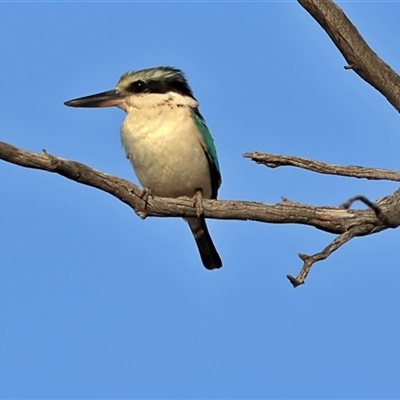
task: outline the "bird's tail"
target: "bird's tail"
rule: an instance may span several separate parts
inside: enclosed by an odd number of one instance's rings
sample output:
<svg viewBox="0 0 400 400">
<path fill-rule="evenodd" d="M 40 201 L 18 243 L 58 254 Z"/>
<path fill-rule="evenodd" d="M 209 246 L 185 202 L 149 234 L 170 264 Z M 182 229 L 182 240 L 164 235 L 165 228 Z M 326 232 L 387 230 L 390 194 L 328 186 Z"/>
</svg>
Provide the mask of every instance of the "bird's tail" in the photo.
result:
<svg viewBox="0 0 400 400">
<path fill-rule="evenodd" d="M 210 270 L 215 269 L 222 267 L 222 262 L 220 257 L 214 245 L 211 237 L 208 231 L 204 216 L 198 218 L 186 218 L 185 220 L 187 221 L 195 239 L 203 264 L 205 268 Z"/>
</svg>

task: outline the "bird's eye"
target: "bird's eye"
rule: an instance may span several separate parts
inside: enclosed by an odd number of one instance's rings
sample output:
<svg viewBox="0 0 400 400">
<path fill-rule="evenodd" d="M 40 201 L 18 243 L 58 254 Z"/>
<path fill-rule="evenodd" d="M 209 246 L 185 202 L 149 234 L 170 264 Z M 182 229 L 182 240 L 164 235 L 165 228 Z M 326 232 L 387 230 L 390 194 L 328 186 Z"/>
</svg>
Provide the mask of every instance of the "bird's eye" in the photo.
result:
<svg viewBox="0 0 400 400">
<path fill-rule="evenodd" d="M 130 85 L 128 90 L 135 93 L 140 93 L 144 91 L 145 89 L 145 85 L 143 81 L 139 80 L 134 82 Z"/>
</svg>

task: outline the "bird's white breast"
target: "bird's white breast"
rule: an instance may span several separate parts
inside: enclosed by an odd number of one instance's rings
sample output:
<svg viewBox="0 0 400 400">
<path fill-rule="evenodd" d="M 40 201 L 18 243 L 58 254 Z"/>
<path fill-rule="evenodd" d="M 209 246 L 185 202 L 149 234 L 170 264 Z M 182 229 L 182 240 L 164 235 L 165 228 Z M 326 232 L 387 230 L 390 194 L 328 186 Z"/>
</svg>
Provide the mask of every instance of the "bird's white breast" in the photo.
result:
<svg viewBox="0 0 400 400">
<path fill-rule="evenodd" d="M 154 105 L 136 103 L 127 110 L 127 115 L 121 126 L 121 138 L 126 154 L 129 159 L 142 186 L 150 190 L 152 194 L 163 197 L 194 196 L 196 190 L 201 189 L 205 198 L 211 198 L 211 182 L 209 166 L 202 144 L 202 138 L 190 114 L 190 109 L 184 105 L 178 105 L 171 101 L 165 101 Z"/>
</svg>

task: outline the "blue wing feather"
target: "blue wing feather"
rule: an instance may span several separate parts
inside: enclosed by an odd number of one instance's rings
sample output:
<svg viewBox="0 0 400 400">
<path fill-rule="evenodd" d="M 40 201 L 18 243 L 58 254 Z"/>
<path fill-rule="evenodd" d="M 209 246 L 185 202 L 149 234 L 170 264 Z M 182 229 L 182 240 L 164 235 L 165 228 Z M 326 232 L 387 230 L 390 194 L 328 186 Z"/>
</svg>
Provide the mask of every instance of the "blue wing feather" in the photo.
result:
<svg viewBox="0 0 400 400">
<path fill-rule="evenodd" d="M 207 127 L 204 119 L 197 108 L 192 110 L 192 117 L 194 121 L 202 136 L 204 143 L 204 148 L 210 168 L 212 191 L 212 198 L 216 198 L 218 190 L 222 182 L 220 169 L 216 150 L 215 146 L 214 141 Z"/>
</svg>

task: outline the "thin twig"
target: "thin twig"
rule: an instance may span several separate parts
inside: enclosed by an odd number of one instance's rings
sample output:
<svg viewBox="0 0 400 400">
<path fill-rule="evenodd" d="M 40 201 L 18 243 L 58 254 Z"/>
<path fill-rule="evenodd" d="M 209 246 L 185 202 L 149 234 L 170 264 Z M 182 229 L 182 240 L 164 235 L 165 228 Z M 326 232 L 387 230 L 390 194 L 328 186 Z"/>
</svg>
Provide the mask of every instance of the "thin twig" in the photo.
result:
<svg viewBox="0 0 400 400">
<path fill-rule="evenodd" d="M 324 260 L 332 254 L 336 250 L 347 242 L 354 238 L 356 236 L 358 236 L 359 227 L 356 226 L 338 236 L 326 247 L 322 251 L 310 256 L 303 254 L 299 254 L 299 256 L 303 262 L 303 266 L 300 272 L 296 278 L 291 275 L 287 275 L 287 277 L 291 283 L 295 288 L 300 285 L 304 284 L 305 280 L 314 264 L 319 261 Z"/>
<path fill-rule="evenodd" d="M 374 202 L 370 201 L 366 196 L 358 195 L 351 198 L 338 207 L 345 209 L 350 209 L 351 205 L 356 201 L 360 201 L 366 205 L 372 210 L 373 210 L 378 219 L 379 219 L 384 223 L 390 228 L 397 228 L 399 225 L 399 219 L 395 216 L 388 215 L 384 212 L 382 208 L 378 203 L 379 202 Z"/>
<path fill-rule="evenodd" d="M 262 164 L 270 168 L 275 168 L 283 166 L 292 166 L 315 172 L 322 174 L 326 174 L 356 178 L 374 180 L 383 180 L 400 181 L 400 172 L 391 170 L 384 169 L 370 168 L 358 166 L 346 166 L 336 165 L 294 156 L 286 156 L 257 152 L 243 154 L 243 157 L 251 159 L 257 163 Z"/>
</svg>

